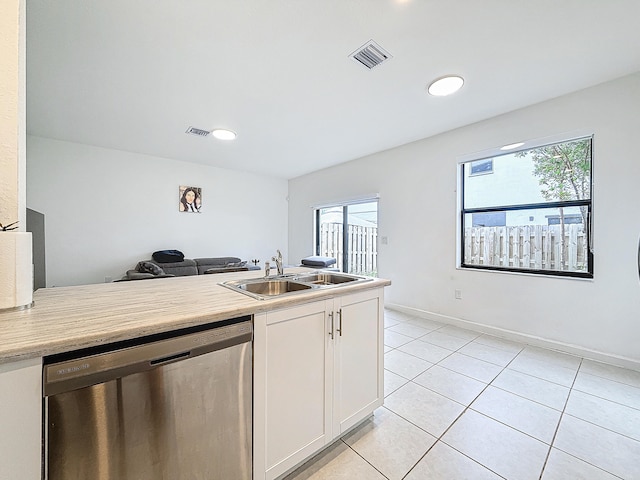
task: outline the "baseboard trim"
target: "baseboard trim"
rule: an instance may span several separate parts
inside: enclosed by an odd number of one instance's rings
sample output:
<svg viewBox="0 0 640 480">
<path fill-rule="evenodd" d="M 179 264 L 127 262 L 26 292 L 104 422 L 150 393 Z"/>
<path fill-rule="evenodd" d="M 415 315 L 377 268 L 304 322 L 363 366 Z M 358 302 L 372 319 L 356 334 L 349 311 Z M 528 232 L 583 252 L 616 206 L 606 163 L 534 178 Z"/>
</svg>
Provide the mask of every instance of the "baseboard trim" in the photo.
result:
<svg viewBox="0 0 640 480">
<path fill-rule="evenodd" d="M 386 303 L 384 308 L 413 315 L 418 317 L 464 328 L 482 333 L 490 334 L 498 337 L 530 345 L 554 350 L 621 367 L 640 371 L 640 361 L 617 355 L 590 349 L 578 345 L 570 344 L 497 327 L 437 313 L 397 304 Z"/>
</svg>

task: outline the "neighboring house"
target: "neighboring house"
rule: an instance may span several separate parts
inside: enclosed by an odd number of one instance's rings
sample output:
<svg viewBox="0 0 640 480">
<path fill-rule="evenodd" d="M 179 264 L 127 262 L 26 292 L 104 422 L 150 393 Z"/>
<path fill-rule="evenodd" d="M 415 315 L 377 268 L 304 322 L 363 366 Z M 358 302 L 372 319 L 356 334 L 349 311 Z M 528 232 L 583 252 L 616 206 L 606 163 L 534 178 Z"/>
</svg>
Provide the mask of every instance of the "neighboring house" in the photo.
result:
<svg viewBox="0 0 640 480">
<path fill-rule="evenodd" d="M 534 175 L 534 164 L 529 155 L 522 157 L 517 157 L 514 153 L 472 162 L 470 168 L 466 169 L 465 184 L 466 201 L 471 205 L 485 206 L 504 205 L 504 199 L 509 198 L 509 204 L 528 204 L 540 202 L 545 202 L 541 189 L 539 178 Z M 485 227 L 502 226 L 553 225 L 560 223 L 560 214 L 552 214 L 546 209 L 485 213 L 473 213 L 473 226 Z M 578 208 L 574 207 L 563 212 L 565 224 L 582 223 L 582 217 Z M 521 181 L 514 182 L 514 177 Z"/>
</svg>

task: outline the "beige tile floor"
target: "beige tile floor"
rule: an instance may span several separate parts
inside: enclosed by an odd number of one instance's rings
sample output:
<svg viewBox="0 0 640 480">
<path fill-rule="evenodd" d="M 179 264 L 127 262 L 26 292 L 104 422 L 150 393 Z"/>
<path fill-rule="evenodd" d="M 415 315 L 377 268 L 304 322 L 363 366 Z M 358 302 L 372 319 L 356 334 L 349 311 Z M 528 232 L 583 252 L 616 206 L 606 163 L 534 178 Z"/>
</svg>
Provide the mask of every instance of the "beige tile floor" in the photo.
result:
<svg viewBox="0 0 640 480">
<path fill-rule="evenodd" d="M 530 346 L 388 310 L 385 314 L 385 405 L 377 410 L 373 417 L 288 476 L 286 480 L 319 479 L 454 480 L 458 479 L 561 480 L 640 479 L 640 373 L 553 351 Z"/>
</svg>

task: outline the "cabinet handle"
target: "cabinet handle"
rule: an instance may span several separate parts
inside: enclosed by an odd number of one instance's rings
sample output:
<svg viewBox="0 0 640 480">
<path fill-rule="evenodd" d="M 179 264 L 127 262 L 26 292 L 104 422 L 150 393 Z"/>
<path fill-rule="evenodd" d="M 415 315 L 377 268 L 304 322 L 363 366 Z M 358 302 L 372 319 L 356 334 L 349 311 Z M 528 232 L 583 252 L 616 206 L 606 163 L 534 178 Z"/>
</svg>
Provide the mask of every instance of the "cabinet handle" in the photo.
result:
<svg viewBox="0 0 640 480">
<path fill-rule="evenodd" d="M 329 336 L 330 334 L 332 341 L 334 338 L 334 316 L 333 312 L 331 312 L 329 313 L 331 329 L 329 333 Z"/>
<path fill-rule="evenodd" d="M 342 336 L 343 331 L 342 322 L 342 309 L 339 309 L 339 311 L 337 313 L 339 317 L 339 329 L 336 330 L 338 331 L 340 336 Z"/>
</svg>

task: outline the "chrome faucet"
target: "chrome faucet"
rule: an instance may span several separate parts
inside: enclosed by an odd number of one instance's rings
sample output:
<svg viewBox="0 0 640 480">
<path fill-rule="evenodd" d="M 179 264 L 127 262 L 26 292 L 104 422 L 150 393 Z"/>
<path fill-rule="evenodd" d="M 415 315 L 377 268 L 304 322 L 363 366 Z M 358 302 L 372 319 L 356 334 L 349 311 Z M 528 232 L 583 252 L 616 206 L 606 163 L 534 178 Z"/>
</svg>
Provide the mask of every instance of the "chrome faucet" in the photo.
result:
<svg viewBox="0 0 640 480">
<path fill-rule="evenodd" d="M 282 275 L 284 274 L 283 261 L 282 255 L 279 249 L 277 251 L 277 257 L 272 257 L 272 260 L 276 262 L 277 272 L 278 275 Z"/>
</svg>

